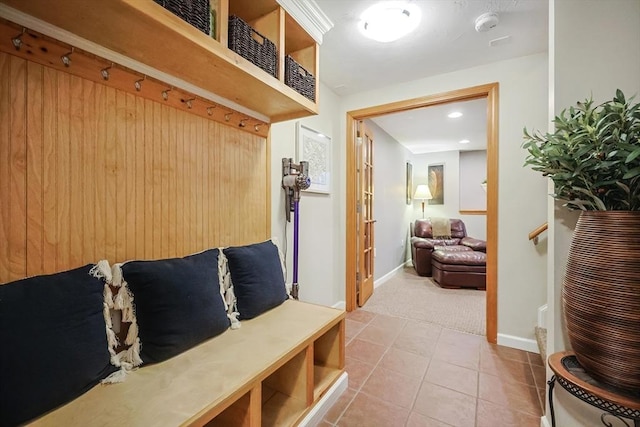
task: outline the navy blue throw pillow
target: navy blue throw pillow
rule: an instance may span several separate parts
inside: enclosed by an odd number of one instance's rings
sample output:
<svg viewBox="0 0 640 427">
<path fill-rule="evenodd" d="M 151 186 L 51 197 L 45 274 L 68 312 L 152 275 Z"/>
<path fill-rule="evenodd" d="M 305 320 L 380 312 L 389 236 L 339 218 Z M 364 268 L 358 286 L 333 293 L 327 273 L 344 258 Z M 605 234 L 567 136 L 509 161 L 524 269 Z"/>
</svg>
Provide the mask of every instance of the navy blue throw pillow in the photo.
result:
<svg viewBox="0 0 640 427">
<path fill-rule="evenodd" d="M 104 282 L 88 274 L 93 265 L 55 274 L 38 276 L 0 285 L 0 340 L 2 347 L 0 354 L 0 426 L 10 426 L 20 424 L 72 400 L 88 390 L 117 369 L 110 361 L 103 306 Z"/>
<path fill-rule="evenodd" d="M 228 247 L 223 250 L 227 260 L 237 304 L 240 320 L 251 319 L 274 307 L 278 306 L 288 299 L 278 250 L 271 240 L 260 243 L 237 247 Z"/>
<path fill-rule="evenodd" d="M 230 325 L 221 295 L 218 277 L 218 249 L 213 249 L 185 257 L 152 261 L 133 261 L 122 264 L 123 277 L 132 293 L 141 347 L 140 356 L 144 364 L 160 362 L 179 354 L 200 343 L 225 331 Z"/>
</svg>

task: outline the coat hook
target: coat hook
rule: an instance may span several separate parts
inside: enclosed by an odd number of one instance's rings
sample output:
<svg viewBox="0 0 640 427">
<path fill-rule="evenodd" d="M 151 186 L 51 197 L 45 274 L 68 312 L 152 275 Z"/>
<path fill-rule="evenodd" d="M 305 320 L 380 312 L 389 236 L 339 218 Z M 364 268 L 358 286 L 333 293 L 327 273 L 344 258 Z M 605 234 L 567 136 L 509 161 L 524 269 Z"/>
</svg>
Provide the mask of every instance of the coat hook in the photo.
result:
<svg viewBox="0 0 640 427">
<path fill-rule="evenodd" d="M 233 112 L 232 112 L 225 114 L 224 118 L 226 122 L 227 120 L 227 123 L 230 119 L 230 118 L 233 114 Z"/>
<path fill-rule="evenodd" d="M 185 103 L 190 110 L 193 106 L 193 101 L 197 98 L 189 98 L 191 99 L 183 100 L 181 101 Z"/>
<path fill-rule="evenodd" d="M 23 26 L 21 33 L 13 38 L 12 39 L 12 43 L 16 50 L 20 50 L 21 47 L 23 43 L 22 39 L 21 39 L 26 30 Z"/>
<path fill-rule="evenodd" d="M 73 54 L 75 48 L 71 47 L 71 51 L 61 56 L 61 60 L 65 67 L 69 67 L 71 63 L 71 60 L 70 55 Z"/>
<path fill-rule="evenodd" d="M 241 120 L 240 119 L 239 126 L 239 127 L 244 128 L 246 126 L 246 122 L 250 119 L 246 118 Z"/>
<path fill-rule="evenodd" d="M 263 125 L 259 123 L 260 124 L 256 124 L 254 127 L 254 129 L 257 133 L 258 131 L 259 133 L 260 127 Z"/>
<path fill-rule="evenodd" d="M 164 89 L 166 90 L 162 91 L 162 97 L 164 101 L 167 101 L 169 97 L 169 92 L 172 91 L 172 88 L 168 88 L 170 89 Z"/>
<path fill-rule="evenodd" d="M 214 106 L 212 106 L 207 108 L 207 114 L 210 116 L 214 115 L 213 114 L 213 109 L 217 107 Z"/>
<path fill-rule="evenodd" d="M 146 75 L 141 79 L 140 79 L 134 82 L 134 86 L 136 91 L 141 91 L 142 86 L 142 82 L 146 79 Z"/>
<path fill-rule="evenodd" d="M 101 70 L 101 74 L 103 79 L 107 81 L 109 80 L 110 75 L 109 71 L 113 66 L 113 62 L 111 65 Z"/>
</svg>

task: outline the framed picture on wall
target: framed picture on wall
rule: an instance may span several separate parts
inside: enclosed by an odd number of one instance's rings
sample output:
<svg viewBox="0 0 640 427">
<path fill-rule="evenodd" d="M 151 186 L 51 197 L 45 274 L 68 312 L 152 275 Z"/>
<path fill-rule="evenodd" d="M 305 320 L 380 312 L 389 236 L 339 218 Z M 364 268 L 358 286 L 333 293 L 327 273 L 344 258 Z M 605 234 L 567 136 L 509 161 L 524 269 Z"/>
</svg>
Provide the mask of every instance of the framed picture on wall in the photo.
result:
<svg viewBox="0 0 640 427">
<path fill-rule="evenodd" d="M 435 164 L 428 166 L 428 185 L 433 199 L 428 200 L 429 205 L 444 205 L 444 164 Z"/>
<path fill-rule="evenodd" d="M 298 161 L 307 161 L 309 164 L 309 175 L 311 183 L 310 187 L 303 191 L 329 194 L 331 186 L 331 138 L 314 130 L 302 125 L 298 121 L 297 126 L 297 157 Z"/>
<path fill-rule="evenodd" d="M 406 162 L 406 204 L 411 206 L 412 200 L 413 178 L 412 168 L 412 164 L 410 162 Z"/>
</svg>

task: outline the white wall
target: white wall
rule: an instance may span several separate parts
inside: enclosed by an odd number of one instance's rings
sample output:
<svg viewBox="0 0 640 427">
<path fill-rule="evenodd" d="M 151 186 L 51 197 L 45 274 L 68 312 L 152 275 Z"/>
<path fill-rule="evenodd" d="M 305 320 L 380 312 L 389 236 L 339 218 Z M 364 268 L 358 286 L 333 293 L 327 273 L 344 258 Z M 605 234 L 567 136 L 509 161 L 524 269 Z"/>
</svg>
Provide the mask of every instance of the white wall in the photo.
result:
<svg viewBox="0 0 640 427">
<path fill-rule="evenodd" d="M 640 93 L 640 0 L 611 0 L 604 2 L 593 0 L 550 0 L 550 93 L 550 116 L 554 116 L 564 109 L 592 95 L 597 102 L 613 98 L 616 88 L 622 89 L 627 96 Z M 568 249 L 578 215 L 561 207 L 559 203 L 549 200 L 549 227 L 550 244 L 548 274 L 549 311 L 547 316 L 548 322 L 548 349 L 550 354 L 568 348 L 562 321 L 561 290 Z M 565 393 L 559 393 L 556 402 L 556 425 L 568 426 L 600 425 L 599 412 Z"/>
<path fill-rule="evenodd" d="M 410 159 L 411 153 L 371 120 L 366 120 L 365 125 L 373 135 L 375 153 L 374 158 L 374 199 L 375 241 L 376 255 L 374 269 L 374 280 L 378 280 L 404 263 L 407 258 L 407 239 L 409 223 L 412 219 L 412 206 L 406 204 L 406 162 Z"/>
<path fill-rule="evenodd" d="M 475 150 L 473 151 L 462 151 L 459 153 L 460 157 L 460 168 L 459 172 L 460 186 L 460 209 L 465 210 L 486 210 L 487 193 L 482 187 L 481 183 L 487 179 L 487 150 Z"/>
<path fill-rule="evenodd" d="M 418 184 L 426 184 L 428 179 L 428 165 L 437 164 L 444 164 L 444 204 L 440 205 L 433 205 L 425 204 L 425 217 L 435 217 L 458 218 L 463 220 L 467 229 L 468 235 L 479 239 L 486 239 L 486 215 L 461 215 L 459 211 L 460 209 L 460 180 L 459 151 L 448 151 L 446 152 L 438 152 L 419 154 L 413 154 L 414 189 Z M 417 201 L 414 205 L 414 218 L 422 218 L 422 213 L 421 204 Z M 478 184 L 478 188 L 481 192 L 482 190 Z"/>
<path fill-rule="evenodd" d="M 329 195 L 303 192 L 300 203 L 299 270 L 300 299 L 318 304 L 331 305 L 344 300 L 345 285 L 344 278 L 344 270 L 335 267 L 344 264 L 344 238 L 340 239 L 335 231 L 338 227 L 338 201 L 345 196 L 339 189 L 339 179 L 341 175 L 339 158 L 344 155 L 340 140 L 344 138 L 339 127 L 337 114 L 339 102 L 338 97 L 321 84 L 320 114 L 316 116 L 300 119 L 300 123 L 332 138 L 332 187 Z M 297 163 L 296 153 L 296 120 L 273 124 L 271 128 L 272 235 L 278 238 L 282 244 L 287 241 L 286 263 L 287 267 L 287 283 L 291 283 L 293 270 L 293 214 L 290 223 L 285 222 L 284 192 L 280 185 L 282 177 L 282 157 L 292 157 Z M 285 228 L 287 237 L 285 241 Z"/>
<path fill-rule="evenodd" d="M 547 124 L 547 54 L 538 54 L 377 89 L 339 99 L 322 84 L 320 116 L 303 119 L 304 124 L 332 137 L 333 155 L 333 188 L 330 196 L 305 195 L 301 203 L 300 280 L 302 299 L 330 305 L 344 300 L 345 291 L 346 163 L 345 154 L 346 112 L 352 110 L 499 81 L 499 139 L 498 322 L 499 341 L 526 348 L 534 343 L 533 328 L 536 322 L 537 308 L 546 301 L 544 282 L 546 267 L 545 258 L 527 238 L 528 233 L 546 220 L 546 180 L 522 166 L 526 152 L 521 147 L 523 127 L 545 128 Z M 282 194 L 279 189 L 281 157 L 291 157 L 295 152 L 295 121 L 272 125 L 272 193 L 273 203 L 272 226 L 274 235 L 283 236 Z M 419 205 L 415 204 L 415 213 L 419 214 Z M 289 225 L 289 238 L 293 228 Z M 288 255 L 290 265 L 291 249 Z"/>
</svg>

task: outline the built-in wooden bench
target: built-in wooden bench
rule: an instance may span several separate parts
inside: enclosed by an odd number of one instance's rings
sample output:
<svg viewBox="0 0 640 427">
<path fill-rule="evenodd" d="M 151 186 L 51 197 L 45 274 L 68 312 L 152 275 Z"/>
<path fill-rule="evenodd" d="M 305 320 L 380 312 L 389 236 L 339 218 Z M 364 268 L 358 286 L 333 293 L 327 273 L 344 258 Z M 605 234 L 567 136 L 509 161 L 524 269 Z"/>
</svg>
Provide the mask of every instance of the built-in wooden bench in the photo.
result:
<svg viewBox="0 0 640 427">
<path fill-rule="evenodd" d="M 292 300 L 288 301 L 252 320 L 243 321 L 240 329 L 227 331 L 167 361 L 141 368 L 130 373 L 124 383 L 97 386 L 73 401 L 35 420 L 32 425 L 69 426 L 177 426 L 181 425 L 254 426 L 287 426 L 299 423 L 344 372 L 344 311 Z"/>
</svg>

